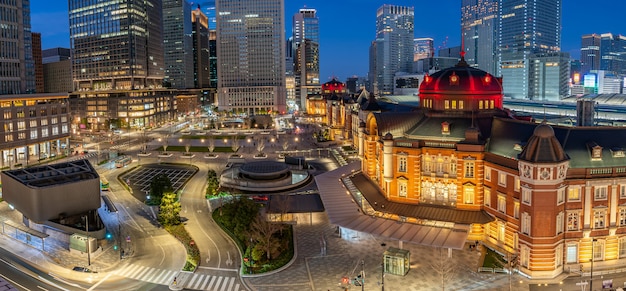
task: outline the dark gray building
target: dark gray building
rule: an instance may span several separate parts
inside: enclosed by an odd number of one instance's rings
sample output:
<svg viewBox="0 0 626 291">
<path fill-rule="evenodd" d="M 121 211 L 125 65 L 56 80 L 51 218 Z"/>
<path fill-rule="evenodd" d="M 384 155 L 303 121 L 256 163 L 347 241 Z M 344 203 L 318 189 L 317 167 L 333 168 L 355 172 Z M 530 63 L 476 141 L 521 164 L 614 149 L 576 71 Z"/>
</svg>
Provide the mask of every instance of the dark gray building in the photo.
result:
<svg viewBox="0 0 626 291">
<path fill-rule="evenodd" d="M 7 94 L 22 94 L 35 92 L 35 63 L 33 58 L 30 13 L 30 1 L 22 0 L 16 0 L 12 1 L 2 1 L 0 20 L 2 24 L 0 28 L 1 33 L 0 52 L 0 95 Z"/>
<path fill-rule="evenodd" d="M 194 88 L 206 88 L 210 87 L 211 74 L 209 57 L 210 59 L 209 39 L 208 18 L 199 7 L 192 12 L 192 42 L 193 54 L 193 84 Z"/>
<path fill-rule="evenodd" d="M 194 64 L 194 56 L 192 53 L 192 23 L 191 4 L 185 0 L 163 0 L 163 39 L 165 58 L 165 69 L 164 82 L 166 87 L 182 89 L 194 87 L 194 71 L 190 69 Z"/>
<path fill-rule="evenodd" d="M 71 56 L 71 52 L 69 48 L 55 47 L 57 48 L 54 48 L 42 50 L 42 63 L 44 64 L 66 60 L 69 60 Z"/>
</svg>

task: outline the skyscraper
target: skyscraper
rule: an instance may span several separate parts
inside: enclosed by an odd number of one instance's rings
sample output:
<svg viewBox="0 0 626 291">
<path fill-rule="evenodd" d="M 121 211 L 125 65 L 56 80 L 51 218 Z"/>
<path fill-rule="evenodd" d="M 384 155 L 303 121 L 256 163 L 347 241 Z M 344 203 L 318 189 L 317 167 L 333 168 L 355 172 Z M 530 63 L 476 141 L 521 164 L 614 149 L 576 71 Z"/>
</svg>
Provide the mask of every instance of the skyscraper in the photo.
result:
<svg viewBox="0 0 626 291">
<path fill-rule="evenodd" d="M 503 76 L 503 88 L 505 96 L 516 98 L 530 98 L 528 80 L 530 79 L 529 58 L 531 54 L 560 52 L 561 39 L 561 22 L 562 0 L 537 0 L 533 1 L 523 0 L 521 1 L 501 1 L 498 16 L 498 46 L 497 50 L 498 56 L 498 75 Z"/>
<path fill-rule="evenodd" d="M 74 0 L 69 2 L 70 44 L 72 51 L 72 61 L 74 85 L 74 90 L 107 90 L 157 88 L 162 86 L 164 63 L 162 16 L 162 1 L 156 0 L 133 1 L 129 0 L 102 0 L 95 2 L 91 0 Z"/>
<path fill-rule="evenodd" d="M 32 43 L 30 13 L 30 1 L 24 0 L 18 0 L 14 1 L 0 1 L 0 10 L 2 13 L 0 30 L 2 33 L 2 42 L 0 42 L 0 76 L 0 95 L 5 94 L 16 94 L 33 93 L 35 90 L 35 67 L 32 52 Z"/>
<path fill-rule="evenodd" d="M 32 40 L 32 54 L 34 63 L 35 81 L 36 86 L 35 87 L 35 93 L 44 93 L 44 76 L 42 58 L 41 34 L 40 33 L 31 32 Z"/>
<path fill-rule="evenodd" d="M 192 30 L 193 58 L 193 72 L 194 88 L 208 88 L 210 84 L 209 55 L 209 39 L 208 18 L 199 7 L 192 12 L 192 20 L 193 26 Z"/>
<path fill-rule="evenodd" d="M 588 73 L 591 70 L 598 70 L 600 67 L 600 57 L 601 59 L 600 50 L 600 42 L 601 38 L 600 35 L 593 33 L 595 34 L 587 34 L 582 36 L 581 45 L 580 62 L 581 60 L 581 70 L 583 75 Z"/>
<path fill-rule="evenodd" d="M 194 57 L 192 53 L 192 27 L 191 4 L 186 0 L 163 0 L 163 25 L 164 61 L 165 67 L 164 78 L 164 82 L 167 87 L 183 89 L 184 88 L 194 88 L 194 71 L 190 69 L 194 64 Z"/>
<path fill-rule="evenodd" d="M 614 35 L 611 33 L 603 33 L 601 36 L 600 53 L 601 57 L 600 62 L 600 70 L 612 72 L 615 74 L 626 74 L 626 36 L 620 35 Z"/>
<path fill-rule="evenodd" d="M 384 95 L 392 94 L 394 86 L 394 77 L 397 72 L 411 72 L 413 59 L 414 19 L 414 7 L 409 7 L 384 4 L 377 11 L 376 27 L 375 66 L 375 75 L 377 87 L 377 94 Z"/>
<path fill-rule="evenodd" d="M 463 0 L 461 8 L 461 22 L 464 47 L 466 53 L 465 58 L 466 62 L 472 66 L 479 68 L 491 74 L 497 74 L 496 61 L 494 57 L 494 52 L 497 46 L 498 6 L 498 0 Z"/>
<path fill-rule="evenodd" d="M 284 4 L 282 0 L 217 0 L 216 4 L 217 14 L 217 50 L 218 72 L 218 110 L 245 113 L 250 115 L 277 112 L 285 112 L 286 108 L 285 63 Z"/>
<path fill-rule="evenodd" d="M 293 17 L 292 37 L 291 39 L 294 67 L 296 98 L 299 99 L 298 103 L 301 111 L 306 111 L 306 97 L 309 95 L 319 93 L 320 83 L 319 46 L 319 19 L 316 14 L 316 9 L 304 8 L 298 11 Z"/>
</svg>

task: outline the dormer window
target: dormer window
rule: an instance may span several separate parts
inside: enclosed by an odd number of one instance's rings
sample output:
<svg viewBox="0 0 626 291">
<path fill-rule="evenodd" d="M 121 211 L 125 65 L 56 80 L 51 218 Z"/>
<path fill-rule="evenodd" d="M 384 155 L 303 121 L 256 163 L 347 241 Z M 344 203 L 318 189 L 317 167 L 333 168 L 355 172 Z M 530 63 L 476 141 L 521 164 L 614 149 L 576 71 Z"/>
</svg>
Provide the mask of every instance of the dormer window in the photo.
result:
<svg viewBox="0 0 626 291">
<path fill-rule="evenodd" d="M 621 158 L 626 156 L 623 148 L 613 148 L 611 149 L 612 157 L 615 158 Z"/>
<path fill-rule="evenodd" d="M 598 161 L 602 160 L 602 149 L 604 149 L 595 142 L 590 142 L 586 145 L 588 145 L 588 147 L 591 152 L 591 160 L 594 161 Z"/>
<path fill-rule="evenodd" d="M 441 131 L 443 135 L 449 135 L 450 133 L 450 125 L 449 123 L 444 121 L 444 122 L 441 123 Z"/>
</svg>

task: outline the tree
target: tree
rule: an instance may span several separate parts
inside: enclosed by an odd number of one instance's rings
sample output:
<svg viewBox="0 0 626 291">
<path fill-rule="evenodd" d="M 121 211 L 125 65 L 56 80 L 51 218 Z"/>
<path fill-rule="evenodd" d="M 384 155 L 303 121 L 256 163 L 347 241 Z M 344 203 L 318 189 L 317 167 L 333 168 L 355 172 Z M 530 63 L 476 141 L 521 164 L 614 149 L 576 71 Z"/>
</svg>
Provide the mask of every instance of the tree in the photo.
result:
<svg viewBox="0 0 626 291">
<path fill-rule="evenodd" d="M 181 206 L 176 193 L 170 192 L 165 192 L 161 200 L 159 211 L 158 218 L 159 223 L 164 226 L 169 226 L 176 225 L 180 224 L 180 216 Z"/>
<path fill-rule="evenodd" d="M 256 142 L 256 148 L 258 152 L 259 155 L 262 154 L 265 147 L 265 138 L 263 137 L 259 137 L 261 138 L 257 138 L 255 142 Z"/>
<path fill-rule="evenodd" d="M 209 137 L 208 142 L 208 150 L 210 154 L 212 154 L 215 148 L 215 144 L 216 142 L 214 138 L 213 137 Z"/>
<path fill-rule="evenodd" d="M 161 202 L 161 199 L 166 192 L 173 192 L 172 184 L 168 176 L 164 174 L 159 174 L 152 179 L 150 186 L 150 195 L 153 199 L 159 203 Z"/>
<path fill-rule="evenodd" d="M 237 152 L 238 150 L 241 146 L 240 140 L 238 136 L 233 136 L 231 147 L 231 150 L 232 148 L 233 152 Z"/>
<path fill-rule="evenodd" d="M 441 281 L 441 285 L 442 291 L 445 291 L 445 283 L 450 281 L 453 278 L 455 270 L 455 265 L 453 261 L 443 253 L 443 248 L 439 248 L 439 259 L 432 263 L 431 264 L 432 269 L 436 272 L 438 276 Z"/>
<path fill-rule="evenodd" d="M 280 249 L 280 240 L 273 235 L 284 227 L 283 225 L 271 222 L 264 219 L 262 215 L 258 214 L 252 222 L 250 226 L 250 234 L 253 239 L 256 240 L 259 248 L 262 248 L 266 255 L 267 260 L 271 259 L 273 254 L 277 253 Z"/>
<path fill-rule="evenodd" d="M 285 138 L 282 144 L 283 151 L 287 151 L 287 150 L 289 146 L 289 140 L 286 138 Z"/>
</svg>

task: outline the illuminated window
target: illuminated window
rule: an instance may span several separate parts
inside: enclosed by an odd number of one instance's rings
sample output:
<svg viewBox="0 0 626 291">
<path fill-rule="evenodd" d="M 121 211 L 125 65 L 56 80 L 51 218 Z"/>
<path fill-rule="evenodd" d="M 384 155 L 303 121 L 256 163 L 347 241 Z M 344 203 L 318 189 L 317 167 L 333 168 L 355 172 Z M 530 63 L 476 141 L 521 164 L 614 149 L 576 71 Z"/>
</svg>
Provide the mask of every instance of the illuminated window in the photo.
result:
<svg viewBox="0 0 626 291">
<path fill-rule="evenodd" d="M 619 240 L 618 249 L 619 247 L 619 257 L 621 258 L 626 257 L 626 237 L 620 237 Z"/>
<path fill-rule="evenodd" d="M 620 198 L 626 198 L 626 185 L 620 185 L 619 188 Z"/>
<path fill-rule="evenodd" d="M 563 245 L 558 245 L 555 251 L 555 263 L 557 267 L 560 267 L 563 263 Z"/>
<path fill-rule="evenodd" d="M 459 100 L 459 109 L 464 109 L 464 101 L 463 100 Z"/>
<path fill-rule="evenodd" d="M 567 230 L 570 231 L 575 231 L 579 230 L 579 213 L 577 212 L 568 212 L 567 217 Z"/>
<path fill-rule="evenodd" d="M 483 109 L 483 100 L 481 100 L 477 103 L 479 103 L 479 109 Z"/>
<path fill-rule="evenodd" d="M 487 181 L 491 181 L 491 169 L 489 167 L 485 167 L 484 170 L 484 179 Z"/>
<path fill-rule="evenodd" d="M 619 211 L 619 226 L 626 226 L 626 208 L 620 208 Z"/>
<path fill-rule="evenodd" d="M 499 172 L 498 179 L 498 184 L 501 186 L 506 187 L 507 178 L 507 174 L 504 172 Z"/>
<path fill-rule="evenodd" d="M 449 100 L 445 100 L 444 103 L 444 108 L 446 109 L 450 109 L 450 102 Z"/>
<path fill-rule="evenodd" d="M 529 266 L 530 252 L 528 246 L 524 245 L 522 245 L 520 249 L 520 265 L 527 268 Z"/>
<path fill-rule="evenodd" d="M 407 197 L 407 191 L 408 188 L 407 184 L 407 180 L 398 180 L 398 196 L 401 197 Z"/>
<path fill-rule="evenodd" d="M 490 100 L 490 109 L 494 109 L 495 105 L 494 107 L 494 100 Z"/>
<path fill-rule="evenodd" d="M 519 219 L 520 203 L 516 201 L 515 203 L 514 201 L 514 218 Z"/>
<path fill-rule="evenodd" d="M 469 185 L 463 187 L 464 193 L 464 200 L 465 204 L 474 204 L 475 196 L 475 191 L 474 186 L 469 186 Z"/>
<path fill-rule="evenodd" d="M 503 212 L 501 213 L 506 213 L 506 199 L 505 195 L 498 194 L 498 202 L 497 207 L 498 211 Z"/>
<path fill-rule="evenodd" d="M 605 241 L 603 240 L 597 240 L 592 243 L 593 247 L 593 257 L 594 261 L 600 261 L 604 260 L 604 253 L 605 245 L 604 247 Z"/>
<path fill-rule="evenodd" d="M 451 105 L 452 109 L 457 109 L 457 101 L 456 100 L 452 100 L 452 107 Z"/>
<path fill-rule="evenodd" d="M 569 263 L 577 263 L 578 261 L 578 245 L 575 243 L 569 243 L 567 245 L 566 262 Z"/>
<path fill-rule="evenodd" d="M 491 189 L 489 188 L 485 188 L 484 191 L 484 205 L 486 206 L 490 206 L 491 202 Z"/>
<path fill-rule="evenodd" d="M 514 185 L 514 189 L 515 191 L 519 191 L 521 186 L 519 177 L 516 176 L 515 178 Z"/>
<path fill-rule="evenodd" d="M 580 201 L 580 188 L 576 187 L 576 188 L 569 187 L 571 188 L 568 188 L 568 201 Z"/>
</svg>

